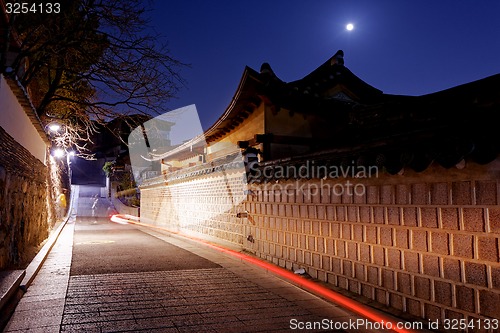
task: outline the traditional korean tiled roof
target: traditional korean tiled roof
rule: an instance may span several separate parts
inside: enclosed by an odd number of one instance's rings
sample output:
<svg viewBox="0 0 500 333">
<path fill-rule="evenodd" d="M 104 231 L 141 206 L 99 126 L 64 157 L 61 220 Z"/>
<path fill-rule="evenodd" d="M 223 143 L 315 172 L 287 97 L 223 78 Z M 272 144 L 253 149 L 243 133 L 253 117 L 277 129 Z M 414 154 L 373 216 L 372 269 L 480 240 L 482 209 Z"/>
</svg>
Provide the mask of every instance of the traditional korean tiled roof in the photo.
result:
<svg viewBox="0 0 500 333">
<path fill-rule="evenodd" d="M 262 84 L 259 73 L 249 67 L 245 67 L 243 74 L 236 92 L 229 105 L 219 119 L 208 129 L 204 133 L 207 143 L 222 137 L 237 126 L 247 118 L 261 102 L 260 98 L 258 96 L 259 92 L 259 88 Z"/>
<path fill-rule="evenodd" d="M 259 95 L 259 88 L 262 84 L 259 73 L 249 67 L 245 67 L 243 74 L 237 89 L 229 105 L 225 111 L 213 125 L 202 134 L 185 143 L 178 147 L 171 150 L 164 154 L 156 156 L 155 159 L 165 158 L 175 156 L 182 156 L 184 157 L 191 156 L 193 152 L 193 148 L 202 147 L 207 143 L 216 141 L 224 136 L 244 121 L 255 109 L 261 102 Z"/>
<path fill-rule="evenodd" d="M 285 109 L 292 113 L 317 116 L 323 121 L 319 124 L 323 131 L 328 127 L 329 138 L 316 140 L 308 154 L 264 163 L 271 165 L 278 163 L 299 163 L 312 158 L 334 165 L 349 163 L 383 166 L 391 174 L 399 173 L 405 166 L 417 171 L 424 171 L 433 161 L 447 168 L 454 166 L 464 159 L 471 159 L 478 163 L 488 163 L 497 157 L 500 151 L 500 141 L 497 134 L 500 117 L 500 74 L 438 92 L 420 96 L 410 96 L 386 94 L 360 79 L 344 66 L 343 52 L 339 52 L 302 79 L 287 83 L 278 78 L 268 63 L 263 64 L 259 72 L 246 67 L 237 90 L 229 106 L 218 120 L 202 135 L 170 152 L 169 156 L 182 151 L 206 138 L 207 143 L 219 140 L 248 117 L 262 101 L 276 110 Z"/>
<path fill-rule="evenodd" d="M 295 164 L 299 165 L 307 160 L 313 159 L 332 165 L 353 164 L 382 166 L 391 174 L 399 173 L 404 167 L 409 167 L 417 171 L 424 171 L 433 161 L 447 168 L 454 166 L 465 158 L 482 164 L 490 162 L 500 154 L 500 141 L 496 130 L 500 120 L 500 74 L 438 92 L 421 96 L 407 96 L 386 94 L 362 81 L 344 66 L 343 61 L 337 62 L 335 56 L 299 81 L 284 83 L 274 77 L 270 66 L 266 66 L 266 72 L 272 73 L 264 84 L 267 88 L 266 95 L 272 103 L 295 112 L 321 115 L 326 121 L 330 120 L 332 129 L 330 138 L 319 143 L 309 154 L 265 162 L 261 165 Z"/>
</svg>

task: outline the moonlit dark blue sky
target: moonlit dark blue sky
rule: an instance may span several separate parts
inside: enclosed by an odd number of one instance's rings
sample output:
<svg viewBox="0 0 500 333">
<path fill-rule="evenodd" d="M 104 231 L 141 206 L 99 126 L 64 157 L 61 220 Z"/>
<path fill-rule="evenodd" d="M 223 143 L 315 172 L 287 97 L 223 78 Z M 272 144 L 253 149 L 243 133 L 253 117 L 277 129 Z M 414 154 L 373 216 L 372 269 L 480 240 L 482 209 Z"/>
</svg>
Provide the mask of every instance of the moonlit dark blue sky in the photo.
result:
<svg viewBox="0 0 500 333">
<path fill-rule="evenodd" d="M 195 103 L 204 128 L 211 126 L 225 110 L 235 92 L 245 66 L 258 70 L 263 62 L 269 62 L 278 77 L 287 82 L 302 78 L 326 61 L 339 49 L 345 50 L 345 66 L 366 82 L 386 93 L 408 95 L 420 95 L 437 91 L 500 73 L 500 1 L 422 0 L 418 1 L 386 0 L 371 1 L 327 0 L 216 0 L 212 1 L 200 0 L 154 0 L 151 16 L 153 27 L 167 39 L 173 57 L 192 66 L 181 73 L 187 83 L 176 99 L 169 102 L 169 107 L 173 109 Z M 344 28 L 349 21 L 356 26 L 350 33 Z"/>
</svg>

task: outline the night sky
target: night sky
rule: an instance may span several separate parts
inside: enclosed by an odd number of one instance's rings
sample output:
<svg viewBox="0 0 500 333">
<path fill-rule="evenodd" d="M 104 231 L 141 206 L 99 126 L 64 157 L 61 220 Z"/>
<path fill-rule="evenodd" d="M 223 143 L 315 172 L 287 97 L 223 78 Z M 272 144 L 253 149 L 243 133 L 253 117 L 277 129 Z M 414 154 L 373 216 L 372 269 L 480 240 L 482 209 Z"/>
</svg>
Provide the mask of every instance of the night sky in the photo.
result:
<svg viewBox="0 0 500 333">
<path fill-rule="evenodd" d="M 155 0 L 150 22 L 168 41 L 172 56 L 192 66 L 181 71 L 187 85 L 168 106 L 173 109 L 195 103 L 204 128 L 210 127 L 224 111 L 232 99 L 246 64 L 258 71 L 262 62 L 269 62 L 278 77 L 287 82 L 300 79 L 329 59 L 339 48 L 345 51 L 345 66 L 363 80 L 386 93 L 406 95 L 420 95 L 437 91 L 500 73 L 500 1 L 464 1 L 450 0 L 400 1 L 343 1 L 267 0 L 175 1 Z M 347 31 L 345 27 L 349 23 L 356 25 L 353 31 Z"/>
</svg>

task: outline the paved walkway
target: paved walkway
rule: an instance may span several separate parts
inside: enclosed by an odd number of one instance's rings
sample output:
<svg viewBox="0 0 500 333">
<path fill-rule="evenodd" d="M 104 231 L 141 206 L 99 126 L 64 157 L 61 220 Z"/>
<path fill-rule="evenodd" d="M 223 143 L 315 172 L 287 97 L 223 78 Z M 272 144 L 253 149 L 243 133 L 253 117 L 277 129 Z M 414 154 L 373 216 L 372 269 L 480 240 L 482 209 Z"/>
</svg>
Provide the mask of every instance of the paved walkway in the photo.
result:
<svg viewBox="0 0 500 333">
<path fill-rule="evenodd" d="M 335 330 L 334 323 L 354 321 L 361 318 L 339 307 L 321 299 L 257 267 L 216 251 L 202 244 L 146 229 L 112 223 L 106 219 L 78 218 L 76 222 L 67 224 L 41 270 L 19 304 L 4 332 L 220 332 L 271 332 L 288 331 L 308 322 L 329 321 L 331 329 L 322 329 L 321 332 L 365 332 L 361 329 Z M 185 266 L 175 257 L 176 267 L 160 265 L 145 266 L 138 270 L 133 259 L 118 265 L 109 272 L 102 271 L 98 274 L 72 268 L 84 261 L 97 267 L 107 253 L 113 258 L 115 249 L 122 249 L 120 242 L 130 243 L 132 239 L 143 243 L 144 249 L 136 248 L 135 258 L 143 258 L 144 251 L 154 251 L 147 256 L 156 256 L 155 251 L 166 251 L 173 256 L 182 256 Z M 117 261 L 130 258 L 129 254 L 115 257 Z M 123 238 L 110 236 L 123 233 L 127 234 Z M 89 235 L 91 229 L 96 238 L 92 241 Z M 72 253 L 77 254 L 71 265 Z M 102 235 L 109 236 L 105 242 Z"/>
<path fill-rule="evenodd" d="M 18 304 L 15 312 L 4 331 L 5 332 L 55 333 L 60 331 L 61 319 L 63 315 L 69 277 L 73 240 L 74 222 L 66 225 L 61 233 L 58 240 L 52 249 L 41 269 L 26 293 Z"/>
</svg>

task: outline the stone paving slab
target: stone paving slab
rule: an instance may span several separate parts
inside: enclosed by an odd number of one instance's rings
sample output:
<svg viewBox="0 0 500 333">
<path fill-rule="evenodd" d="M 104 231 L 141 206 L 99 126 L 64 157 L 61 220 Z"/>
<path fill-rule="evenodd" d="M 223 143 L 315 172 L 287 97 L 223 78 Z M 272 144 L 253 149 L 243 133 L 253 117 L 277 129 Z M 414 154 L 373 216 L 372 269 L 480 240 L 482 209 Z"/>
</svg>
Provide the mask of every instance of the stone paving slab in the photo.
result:
<svg viewBox="0 0 500 333">
<path fill-rule="evenodd" d="M 9 332 L 54 333 L 59 332 L 63 313 L 66 295 L 66 291 L 69 279 L 69 272 L 71 261 L 71 254 L 73 243 L 73 239 L 74 223 L 67 223 L 61 233 L 57 241 L 48 255 L 44 263 L 25 294 L 18 304 L 14 313 L 4 330 L 5 333 Z"/>
<path fill-rule="evenodd" d="M 274 297 L 264 302 L 257 308 L 242 301 L 232 309 L 230 304 L 212 304 L 211 306 L 225 309 L 218 311 L 208 311 L 207 315 L 215 316 L 219 314 L 224 314 L 224 310 L 228 310 L 232 313 L 237 313 L 239 319 L 246 318 L 245 325 L 258 322 L 261 327 L 236 329 L 235 332 L 274 331 L 285 331 L 290 332 L 290 319 L 294 318 L 301 321 L 310 321 L 326 319 L 343 322 L 355 321 L 361 317 L 337 305 L 327 301 L 275 276 L 274 274 L 263 269 L 231 256 L 223 254 L 208 247 L 187 239 L 149 228 L 139 227 L 140 230 L 172 244 L 180 247 L 218 264 L 239 278 L 231 283 L 240 283 L 249 288 L 254 288 L 261 292 L 265 291 Z M 361 327 L 356 330 L 333 330 L 332 332 L 388 332 L 383 330 L 371 331 Z M 287 327 L 278 325 L 273 319 L 282 318 Z M 272 319 L 272 323 L 266 323 L 263 319 L 270 315 Z M 212 327 L 215 332 L 226 332 Z M 245 289 L 240 289 L 241 295 L 245 295 Z M 321 332 L 330 332 L 329 330 L 321 330 Z M 315 330 L 309 330 L 306 332 L 315 332 Z M 288 308 L 282 304 L 289 304 Z"/>
<path fill-rule="evenodd" d="M 177 270 L 98 274 L 69 276 L 74 226 L 70 224 L 63 231 L 60 238 L 25 297 L 21 301 L 5 332 L 198 332 L 273 332 L 290 331 L 290 319 L 312 322 L 327 319 L 345 322 L 359 317 L 343 309 L 278 278 L 269 272 L 190 241 L 148 231 L 150 235 L 216 263 L 213 267 Z M 345 332 L 341 330 L 321 330 L 321 332 Z M 362 330 L 348 331 L 347 332 L 365 332 Z"/>
<path fill-rule="evenodd" d="M 95 332 L 143 331 L 148 330 L 167 329 L 173 332 L 198 332 L 202 331 L 227 332 L 226 328 L 239 332 L 280 331 L 288 328 L 290 317 L 305 320 L 318 320 L 322 319 L 310 311 L 286 299 L 247 280 L 224 268 L 127 273 L 118 276 L 114 274 L 101 274 L 70 277 L 65 309 L 60 332 L 71 332 L 83 327 Z M 104 297 L 100 291 L 113 290 L 112 295 Z"/>
</svg>

